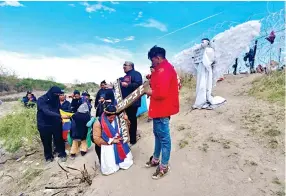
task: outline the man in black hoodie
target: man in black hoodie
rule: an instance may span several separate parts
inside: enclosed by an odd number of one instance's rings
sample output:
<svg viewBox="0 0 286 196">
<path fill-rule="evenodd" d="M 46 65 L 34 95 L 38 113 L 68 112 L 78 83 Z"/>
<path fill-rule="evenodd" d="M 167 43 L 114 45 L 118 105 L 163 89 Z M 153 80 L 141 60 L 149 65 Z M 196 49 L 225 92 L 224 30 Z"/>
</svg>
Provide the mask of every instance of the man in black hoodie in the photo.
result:
<svg viewBox="0 0 286 196">
<path fill-rule="evenodd" d="M 113 90 L 107 86 L 107 84 L 105 80 L 103 80 L 100 84 L 101 89 L 97 92 L 95 100 L 95 104 L 94 107 L 97 108 L 99 103 L 103 102 L 101 98 L 101 97 L 105 97 L 105 100 L 109 100 L 109 98 L 114 105 L 115 96 L 114 98 L 114 95 Z"/>
<path fill-rule="evenodd" d="M 73 93 L 73 95 L 71 105 L 71 111 L 74 113 L 78 112 L 77 111 L 77 110 L 82 103 L 82 98 L 81 100 L 80 92 L 77 90 L 76 89 Z"/>
<path fill-rule="evenodd" d="M 44 155 L 47 162 L 52 162 L 54 158 L 52 150 L 52 138 L 54 138 L 55 145 L 61 161 L 66 161 L 65 143 L 62 137 L 62 123 L 61 118 L 66 119 L 70 117 L 66 116 L 61 116 L 59 111 L 60 105 L 59 95 L 62 94 L 62 90 L 58 86 L 53 86 L 47 93 L 39 98 L 37 102 L 37 125 L 40 135 L 41 139 L 44 149 Z"/>
<path fill-rule="evenodd" d="M 142 85 L 143 81 L 141 73 L 140 73 L 134 69 L 134 63 L 129 61 L 126 61 L 123 66 L 124 72 L 127 74 L 122 78 L 121 79 L 121 90 L 123 99 L 125 98 L 135 90 L 141 85 Z M 137 116 L 136 116 L 138 109 L 141 105 L 141 99 L 138 99 L 138 100 L 125 110 L 129 120 L 131 124 L 130 125 L 130 144 L 132 145 L 136 144 L 137 140 L 136 138 L 137 134 Z"/>
</svg>

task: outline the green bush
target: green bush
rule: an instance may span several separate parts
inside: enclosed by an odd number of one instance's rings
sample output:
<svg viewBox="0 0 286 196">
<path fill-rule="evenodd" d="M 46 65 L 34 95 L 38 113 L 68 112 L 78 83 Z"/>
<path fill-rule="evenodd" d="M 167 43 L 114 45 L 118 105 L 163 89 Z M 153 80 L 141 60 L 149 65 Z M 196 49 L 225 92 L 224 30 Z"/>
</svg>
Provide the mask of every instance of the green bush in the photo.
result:
<svg viewBox="0 0 286 196">
<path fill-rule="evenodd" d="M 35 144 L 39 141 L 39 136 L 37 128 L 36 117 L 36 108 L 32 108 L 30 109 L 18 106 L 15 109 L 15 111 L 7 115 L 0 119 L 0 139 L 2 143 L 3 141 L 3 146 L 6 150 L 10 152 L 14 152 L 18 150 L 19 148 L 23 146 L 27 146 L 31 147 L 36 145 Z"/>
<path fill-rule="evenodd" d="M 29 90 L 47 90 L 51 88 L 53 86 L 57 86 L 61 88 L 61 89 L 65 89 L 67 87 L 63 84 L 52 81 L 46 80 L 35 79 L 25 78 L 27 79 L 23 79 L 17 82 L 15 86 L 18 92 L 21 92 Z"/>
<path fill-rule="evenodd" d="M 253 85 L 249 92 L 249 94 L 261 99 L 263 99 L 272 102 L 276 102 L 279 104 L 285 104 L 285 71 L 277 71 L 267 75 L 265 75 L 253 81 Z"/>
<path fill-rule="evenodd" d="M 79 90 L 81 92 L 85 91 L 92 92 L 97 92 L 99 88 L 99 85 L 93 82 L 87 82 L 89 83 L 84 83 L 72 85 L 70 89 L 69 87 L 67 90 L 73 92 L 75 90 Z"/>
</svg>

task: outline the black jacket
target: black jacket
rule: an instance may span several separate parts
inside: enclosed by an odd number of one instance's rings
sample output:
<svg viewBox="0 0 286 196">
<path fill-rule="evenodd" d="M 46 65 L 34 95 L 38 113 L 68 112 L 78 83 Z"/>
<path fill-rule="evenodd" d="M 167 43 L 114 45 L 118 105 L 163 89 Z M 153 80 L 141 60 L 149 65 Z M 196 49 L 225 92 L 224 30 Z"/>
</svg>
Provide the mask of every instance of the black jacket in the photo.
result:
<svg viewBox="0 0 286 196">
<path fill-rule="evenodd" d="M 98 106 L 100 97 L 104 97 L 105 100 L 109 100 L 109 99 L 112 101 L 110 102 L 114 104 L 115 99 L 113 90 L 111 89 L 100 89 L 96 95 L 95 101 L 95 105 L 94 105 L 96 109 Z"/>
<path fill-rule="evenodd" d="M 37 101 L 37 126 L 39 130 L 46 129 L 61 129 L 61 118 L 59 108 L 60 110 L 60 104 L 59 97 L 53 94 L 56 93 L 60 93 L 61 89 L 58 87 L 52 87 L 46 94 L 40 97 Z"/>
<path fill-rule="evenodd" d="M 72 99 L 71 106 L 71 110 L 74 114 L 75 113 L 77 112 L 77 110 L 82 103 L 82 99 L 81 98 L 79 99 Z"/>
<path fill-rule="evenodd" d="M 124 77 L 120 79 L 122 83 L 123 82 L 127 82 L 128 84 L 128 86 L 126 87 L 121 86 L 121 90 L 123 99 L 125 98 L 141 85 L 142 85 L 143 82 L 141 73 L 133 69 L 129 71 L 128 71 Z M 134 107 L 140 107 L 141 105 L 141 99 L 139 99 L 133 104 L 131 105 Z M 128 80 L 132 79 L 131 80 L 131 81 Z"/>
<path fill-rule="evenodd" d="M 61 104 L 60 109 L 61 109 L 66 112 L 71 112 L 71 103 L 68 101 L 66 100 Z"/>
</svg>

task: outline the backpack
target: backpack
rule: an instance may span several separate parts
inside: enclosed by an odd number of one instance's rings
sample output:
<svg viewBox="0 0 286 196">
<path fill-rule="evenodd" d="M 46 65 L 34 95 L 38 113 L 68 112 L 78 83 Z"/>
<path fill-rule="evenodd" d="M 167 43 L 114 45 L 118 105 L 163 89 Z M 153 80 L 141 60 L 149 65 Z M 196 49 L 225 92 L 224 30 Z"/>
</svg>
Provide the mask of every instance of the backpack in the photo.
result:
<svg viewBox="0 0 286 196">
<path fill-rule="evenodd" d="M 96 123 L 96 117 L 92 117 L 88 123 L 85 125 L 88 127 L 87 140 L 87 145 L 90 146 L 92 141 L 93 144 L 94 142 L 95 144 L 93 137 L 93 125 L 95 121 Z"/>
</svg>

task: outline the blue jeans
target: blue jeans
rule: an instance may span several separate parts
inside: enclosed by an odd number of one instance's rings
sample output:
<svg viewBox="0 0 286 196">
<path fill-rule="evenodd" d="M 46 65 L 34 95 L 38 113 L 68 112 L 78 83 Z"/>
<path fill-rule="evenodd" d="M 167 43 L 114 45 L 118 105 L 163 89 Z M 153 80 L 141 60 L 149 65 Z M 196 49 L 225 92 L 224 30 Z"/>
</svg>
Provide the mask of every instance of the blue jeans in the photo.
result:
<svg viewBox="0 0 286 196">
<path fill-rule="evenodd" d="M 153 130 L 155 138 L 155 147 L 153 156 L 155 159 L 159 159 L 160 158 L 161 150 L 162 152 L 162 156 L 161 163 L 163 166 L 167 166 L 170 158 L 171 145 L 171 141 L 169 123 L 170 119 L 167 117 L 165 118 L 154 118 L 153 121 Z"/>
</svg>

